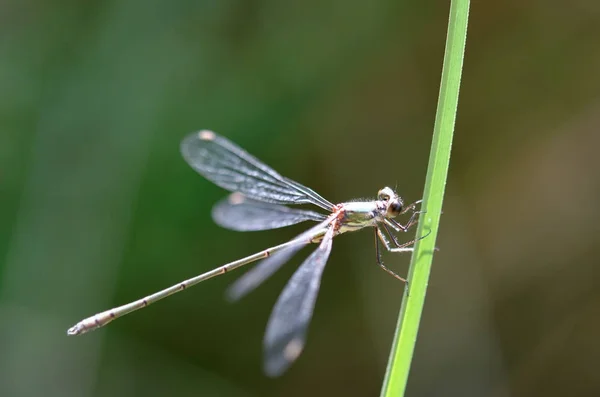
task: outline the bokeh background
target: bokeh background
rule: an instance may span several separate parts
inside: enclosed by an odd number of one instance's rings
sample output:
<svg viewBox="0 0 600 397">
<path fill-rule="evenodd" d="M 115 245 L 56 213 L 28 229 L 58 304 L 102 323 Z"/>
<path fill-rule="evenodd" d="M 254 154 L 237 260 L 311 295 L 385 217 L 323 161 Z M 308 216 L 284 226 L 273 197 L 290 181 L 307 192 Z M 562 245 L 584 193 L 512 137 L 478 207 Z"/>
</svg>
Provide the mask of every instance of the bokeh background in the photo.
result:
<svg viewBox="0 0 600 397">
<path fill-rule="evenodd" d="M 210 207 L 227 193 L 194 173 L 179 155 L 179 142 L 187 133 L 204 128 L 216 130 L 287 176 L 309 186 L 333 202 L 374 196 L 379 188 L 390 184 L 410 202 L 422 194 L 437 100 L 449 6 L 447 1 L 195 1 L 120 0 L 116 1 L 23 0 L 0 4 L 0 396 L 374 396 L 379 394 L 402 296 L 402 285 L 375 266 L 372 234 L 365 231 L 336 238 L 325 274 L 304 354 L 282 378 L 268 379 L 262 373 L 261 341 L 268 316 L 283 286 L 307 252 L 303 252 L 255 292 L 236 304 L 226 303 L 222 293 L 239 274 L 224 275 L 82 337 L 66 337 L 65 330 L 80 319 L 285 240 L 299 233 L 306 225 L 275 231 L 242 234 L 218 228 L 211 220 Z M 598 272 L 600 233 L 600 1 L 473 1 L 454 148 L 434 266 L 408 389 L 409 396 L 600 396 L 600 276 Z M 386 262 L 402 275 L 407 271 L 409 256 L 385 256 Z"/>
</svg>

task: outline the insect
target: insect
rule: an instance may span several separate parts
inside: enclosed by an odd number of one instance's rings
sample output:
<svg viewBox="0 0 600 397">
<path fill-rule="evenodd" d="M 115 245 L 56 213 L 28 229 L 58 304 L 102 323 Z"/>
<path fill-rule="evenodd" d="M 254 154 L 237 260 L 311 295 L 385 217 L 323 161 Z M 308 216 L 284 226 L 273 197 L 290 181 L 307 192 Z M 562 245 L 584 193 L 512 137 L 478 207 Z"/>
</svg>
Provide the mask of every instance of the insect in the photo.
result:
<svg viewBox="0 0 600 397">
<path fill-rule="evenodd" d="M 228 296 L 235 301 L 247 294 L 277 270 L 302 248 L 312 243 L 319 244 L 295 272 L 276 302 L 268 323 L 264 339 L 264 368 L 267 375 L 279 376 L 297 359 L 304 347 L 308 326 L 312 316 L 323 270 L 331 251 L 333 237 L 346 232 L 355 231 L 369 227 L 374 231 L 377 264 L 389 274 L 401 281 L 407 281 L 384 265 L 381 259 L 380 242 L 389 252 L 411 252 L 415 240 L 400 244 L 393 232 L 405 232 L 418 221 L 417 206 L 421 201 L 405 206 L 403 200 L 389 186 L 380 190 L 375 201 L 355 201 L 333 204 L 309 188 L 281 175 L 233 143 L 211 131 L 205 130 L 187 136 L 181 143 L 181 151 L 184 158 L 194 170 L 217 185 L 234 193 L 215 205 L 212 212 L 213 219 L 219 226 L 238 231 L 254 231 L 280 228 L 306 221 L 316 221 L 316 225 L 289 241 L 227 264 L 130 303 L 97 314 L 81 321 L 66 331 L 70 335 L 78 335 L 97 329 L 120 317 L 151 304 L 210 278 L 223 274 L 247 264 L 263 259 L 261 263 L 238 279 L 228 290 Z M 326 216 L 318 212 L 288 207 L 284 204 L 312 204 L 329 212 Z M 411 216 L 406 224 L 399 223 L 393 218 L 411 211 Z"/>
</svg>

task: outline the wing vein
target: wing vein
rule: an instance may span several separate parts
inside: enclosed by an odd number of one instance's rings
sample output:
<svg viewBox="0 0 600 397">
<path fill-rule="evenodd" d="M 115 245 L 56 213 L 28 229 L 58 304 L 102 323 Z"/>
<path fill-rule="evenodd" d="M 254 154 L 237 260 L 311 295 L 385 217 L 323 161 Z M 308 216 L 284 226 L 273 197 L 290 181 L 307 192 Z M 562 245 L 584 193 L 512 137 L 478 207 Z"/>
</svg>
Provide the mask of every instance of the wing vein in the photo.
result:
<svg viewBox="0 0 600 397">
<path fill-rule="evenodd" d="M 277 376 L 284 372 L 299 355 L 304 347 L 308 326 L 312 317 L 323 271 L 331 251 L 335 225 L 335 220 L 329 226 L 319 246 L 303 263 L 297 270 L 287 284 L 279 298 L 270 317 L 265 335 L 264 345 L 265 357 L 265 372 L 271 376 Z"/>
<path fill-rule="evenodd" d="M 283 176 L 236 145 L 224 138 L 210 131 L 201 131 L 183 138 L 181 145 L 181 151 L 184 158 L 193 169 L 217 185 L 233 192 L 238 191 L 247 197 L 256 200 L 276 204 L 301 204 L 310 203 L 327 210 L 333 210 L 333 205 L 311 189 Z"/>
</svg>

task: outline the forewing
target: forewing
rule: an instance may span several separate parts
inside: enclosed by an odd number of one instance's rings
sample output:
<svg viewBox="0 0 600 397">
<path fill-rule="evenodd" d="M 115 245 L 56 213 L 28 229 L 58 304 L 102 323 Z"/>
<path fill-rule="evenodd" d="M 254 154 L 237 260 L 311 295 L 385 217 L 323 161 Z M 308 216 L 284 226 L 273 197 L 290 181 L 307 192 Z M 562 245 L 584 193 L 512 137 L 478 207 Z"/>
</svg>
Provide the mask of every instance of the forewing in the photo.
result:
<svg viewBox="0 0 600 397">
<path fill-rule="evenodd" d="M 273 254 L 269 257 L 263 260 L 257 265 L 234 282 L 227 290 L 227 296 L 229 300 L 234 301 L 241 298 L 253 290 L 276 271 L 301 249 L 312 242 L 311 240 L 323 235 L 329 219 L 298 235 L 298 236 L 289 241 L 296 241 L 298 244 L 293 244 Z"/>
<path fill-rule="evenodd" d="M 213 207 L 212 214 L 213 220 L 222 227 L 237 231 L 254 231 L 274 229 L 292 225 L 309 220 L 314 221 L 322 221 L 326 218 L 325 215 L 312 211 L 296 209 L 290 208 L 282 205 L 260 202 L 253 200 L 247 198 L 238 192 L 230 194 L 226 199 L 219 202 Z"/>
<path fill-rule="evenodd" d="M 294 274 L 279 297 L 271 315 L 268 323 L 264 341 L 265 359 L 265 373 L 270 376 L 279 376 L 295 361 L 302 351 L 305 343 L 308 325 L 312 317 L 317 295 L 319 290 L 322 273 L 331 251 L 334 228 L 332 224 L 328 229 L 319 246 L 305 261 Z"/>
<path fill-rule="evenodd" d="M 239 192 L 251 199 L 277 204 L 296 204 L 311 203 L 328 210 L 333 210 L 333 204 L 328 201 L 309 188 L 282 176 L 274 170 L 246 152 L 235 144 L 211 131 L 205 130 L 192 134 L 183 139 L 181 143 L 181 151 L 184 158 L 193 169 L 217 185 L 232 192 Z"/>
</svg>

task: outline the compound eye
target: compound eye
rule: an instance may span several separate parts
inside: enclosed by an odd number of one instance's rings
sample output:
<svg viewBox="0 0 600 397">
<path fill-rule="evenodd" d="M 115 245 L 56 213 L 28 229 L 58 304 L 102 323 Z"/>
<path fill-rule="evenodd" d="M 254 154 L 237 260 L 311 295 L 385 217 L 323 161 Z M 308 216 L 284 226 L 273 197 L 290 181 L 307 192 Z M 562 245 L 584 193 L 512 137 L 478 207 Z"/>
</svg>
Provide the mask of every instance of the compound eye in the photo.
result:
<svg viewBox="0 0 600 397">
<path fill-rule="evenodd" d="M 382 191 L 381 190 L 378 194 L 378 196 L 379 200 L 386 201 L 388 201 L 390 198 L 389 194 L 385 193 Z"/>
<path fill-rule="evenodd" d="M 398 215 L 402 210 L 402 206 L 399 202 L 395 201 L 391 203 L 389 207 L 389 212 L 394 215 Z"/>
</svg>

